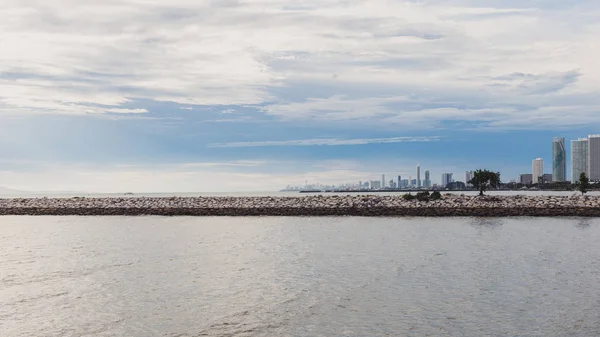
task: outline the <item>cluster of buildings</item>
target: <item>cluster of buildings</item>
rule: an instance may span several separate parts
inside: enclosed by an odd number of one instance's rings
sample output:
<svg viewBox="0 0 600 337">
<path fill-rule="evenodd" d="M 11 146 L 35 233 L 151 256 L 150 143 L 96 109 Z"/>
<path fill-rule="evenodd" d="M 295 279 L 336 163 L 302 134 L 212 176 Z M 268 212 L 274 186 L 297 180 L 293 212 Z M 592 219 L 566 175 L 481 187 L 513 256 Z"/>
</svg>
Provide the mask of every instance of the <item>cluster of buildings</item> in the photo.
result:
<svg viewBox="0 0 600 337">
<path fill-rule="evenodd" d="M 404 178 L 400 175 L 397 176 L 397 180 L 392 179 L 387 181 L 384 173 L 382 176 L 381 181 L 376 181 L 359 182 L 359 188 L 362 189 L 426 189 L 431 188 L 435 185 L 432 184 L 430 170 L 424 170 L 423 180 L 422 178 L 420 165 L 416 165 L 416 179 L 413 179 L 410 175 L 407 180 L 405 176 Z"/>
<path fill-rule="evenodd" d="M 600 134 L 570 141 L 570 178 L 567 169 L 568 156 L 564 137 L 553 137 L 552 142 L 552 168 L 551 173 L 545 173 L 544 160 L 538 157 L 532 161 L 532 169 L 531 173 L 520 174 L 520 183 L 526 185 L 549 183 L 554 182 L 577 183 L 581 173 L 585 173 L 591 182 L 600 182 Z M 460 190 L 472 188 L 469 182 L 473 177 L 473 171 L 466 171 L 464 181 L 455 181 L 452 173 L 441 173 L 441 184 L 433 184 L 431 180 L 431 172 L 426 169 L 422 174 L 420 165 L 416 165 L 415 180 L 412 176 L 404 177 L 398 174 L 397 179 L 386 180 L 385 174 L 381 175 L 381 180 L 374 180 L 333 186 L 319 185 L 321 184 L 311 185 L 306 184 L 302 187 L 293 187 L 289 186 L 284 190 L 391 190 L 439 189 Z"/>
<path fill-rule="evenodd" d="M 413 176 L 404 177 L 400 175 L 391 179 L 387 180 L 383 173 L 380 180 L 359 181 L 358 184 L 343 184 L 334 186 L 317 184 L 307 184 L 303 187 L 295 187 L 289 186 L 283 191 L 292 191 L 303 190 L 308 191 L 317 190 L 321 191 L 336 190 L 415 190 L 428 189 L 432 190 L 447 189 L 454 189 L 458 190 L 471 187 L 468 183 L 473 176 L 473 171 L 467 171 L 465 175 L 465 182 L 459 181 L 455 181 L 453 177 L 454 173 L 441 173 L 441 184 L 434 184 L 431 179 L 431 173 L 428 169 L 422 172 L 420 165 L 416 165 L 415 179 Z"/>
<path fill-rule="evenodd" d="M 571 140 L 571 158 L 570 162 L 571 166 L 571 176 L 567 177 L 567 152 L 565 144 L 565 138 L 561 137 L 554 137 L 552 141 L 552 173 L 544 173 L 544 162 L 542 158 L 537 158 L 532 161 L 532 173 L 520 174 L 520 183 L 528 185 L 533 184 L 556 182 L 566 182 L 577 183 L 581 173 L 585 173 L 590 181 L 600 181 L 600 135 L 590 135 L 586 138 L 580 138 L 576 140 Z"/>
<path fill-rule="evenodd" d="M 421 169 L 420 165 L 417 165 L 416 170 L 416 179 L 413 179 L 410 175 L 407 180 L 405 176 L 404 178 L 400 175 L 397 176 L 397 180 L 392 179 L 387 182 L 383 174 L 381 182 L 377 181 L 359 182 L 360 189 L 429 189 L 438 187 L 438 185 L 432 183 L 431 177 L 431 173 L 429 170 L 425 170 L 423 176 L 421 174 Z M 442 176 L 442 182 L 445 178 L 449 182 L 453 182 L 452 173 L 444 173 Z"/>
</svg>

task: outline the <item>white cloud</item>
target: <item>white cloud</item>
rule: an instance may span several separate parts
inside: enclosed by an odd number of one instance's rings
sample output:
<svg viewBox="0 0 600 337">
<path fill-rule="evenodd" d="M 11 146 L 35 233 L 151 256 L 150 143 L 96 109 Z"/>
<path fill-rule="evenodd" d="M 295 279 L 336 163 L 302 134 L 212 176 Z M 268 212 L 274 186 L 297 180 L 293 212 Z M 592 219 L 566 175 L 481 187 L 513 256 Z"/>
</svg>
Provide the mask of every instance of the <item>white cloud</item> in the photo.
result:
<svg viewBox="0 0 600 337">
<path fill-rule="evenodd" d="M 429 136 L 425 137 L 397 137 L 383 138 L 361 139 L 349 139 L 327 138 L 308 139 L 300 140 L 274 141 L 239 142 L 223 143 L 210 145 L 210 147 L 222 148 L 239 147 L 260 147 L 283 146 L 330 146 L 353 145 L 379 144 L 388 143 L 417 142 L 428 142 L 439 141 L 441 137 L 435 136 Z"/>
<path fill-rule="evenodd" d="M 133 109 L 115 108 L 105 109 L 106 113 L 107 112 L 123 114 L 127 114 L 131 113 L 132 114 L 146 113 L 149 111 L 145 109 Z"/>
<path fill-rule="evenodd" d="M 572 104 L 573 97 L 597 95 L 600 82 L 600 66 L 597 61 L 600 45 L 597 38 L 600 5 L 595 1 L 577 1 L 559 5 L 535 1 L 484 1 L 485 8 L 478 7 L 471 1 L 392 2 L 384 0 L 354 0 L 304 1 L 301 6 L 290 0 L 248 1 L 193 1 L 189 0 L 153 1 L 127 0 L 123 1 L 57 0 L 44 2 L 43 6 L 32 0 L 4 0 L 0 5 L 0 113 L 58 113 L 79 114 L 113 112 L 121 113 L 144 112 L 138 109 L 127 109 L 123 105 L 139 99 L 176 102 L 185 105 L 241 105 L 270 103 L 263 111 L 278 118 L 341 121 L 386 117 L 418 110 L 413 105 L 399 109 L 389 106 L 412 103 L 447 102 L 445 108 L 457 111 L 453 118 L 468 114 L 454 106 L 484 99 L 494 102 L 471 109 L 510 109 L 498 102 L 527 105 L 529 110 L 581 106 L 584 110 L 568 110 L 573 121 L 587 122 L 586 107 L 599 105 L 598 97 L 590 104 Z M 331 92 L 316 97 L 296 88 L 297 84 L 327 86 Z M 421 106 L 437 121 L 448 115 L 449 110 L 431 110 Z M 277 93 L 283 90 L 294 92 L 296 99 L 290 100 Z M 507 74 L 528 74 L 532 76 L 508 79 Z M 358 88 L 354 93 L 346 92 L 349 85 Z M 551 125 L 560 125 L 559 121 L 547 119 Z M 493 120 L 499 125 L 507 121 Z"/>
<path fill-rule="evenodd" d="M 304 102 L 299 102 L 276 104 L 266 106 L 263 110 L 266 114 L 277 116 L 286 119 L 300 119 L 341 120 L 358 119 L 368 117 L 375 117 L 379 115 L 391 114 L 392 110 L 385 104 L 390 104 L 407 101 L 407 97 L 372 97 L 360 99 L 337 95 L 326 99 L 315 98 L 311 98 Z"/>
<path fill-rule="evenodd" d="M 240 161 L 222 162 L 209 162 L 191 163 L 181 164 L 180 167 L 185 168 L 199 168 L 222 167 L 257 167 L 266 163 L 263 161 L 241 160 Z"/>
</svg>

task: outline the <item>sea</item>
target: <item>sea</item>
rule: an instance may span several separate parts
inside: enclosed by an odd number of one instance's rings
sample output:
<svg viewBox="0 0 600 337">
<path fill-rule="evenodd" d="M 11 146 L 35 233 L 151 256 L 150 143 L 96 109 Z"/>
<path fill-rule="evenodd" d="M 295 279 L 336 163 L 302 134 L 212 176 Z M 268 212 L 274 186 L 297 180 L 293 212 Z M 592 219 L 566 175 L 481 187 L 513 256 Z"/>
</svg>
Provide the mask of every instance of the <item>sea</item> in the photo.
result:
<svg viewBox="0 0 600 337">
<path fill-rule="evenodd" d="M 0 337 L 87 336 L 218 336 L 222 337 L 273 336 L 600 336 L 600 219 L 576 218 L 419 218 L 294 217 L 50 217 L 0 216 Z"/>
<path fill-rule="evenodd" d="M 0 193 L 0 199 L 19 198 L 70 198 L 77 197 L 102 198 L 149 197 L 304 197 L 320 195 L 327 196 L 342 196 L 365 195 L 390 196 L 401 196 L 407 193 L 417 193 L 416 191 L 378 191 L 344 192 L 319 192 L 301 193 L 297 191 L 258 191 L 236 192 L 193 192 L 133 193 L 129 192 L 121 193 L 98 193 L 76 192 L 33 192 L 11 193 Z M 493 190 L 485 193 L 487 195 L 512 196 L 517 195 L 534 196 L 538 195 L 563 196 L 582 195 L 576 191 L 542 191 L 538 190 L 498 191 Z M 478 195 L 479 191 L 441 191 L 445 194 L 466 195 Z M 592 196 L 600 196 L 600 191 L 590 191 L 585 195 Z"/>
</svg>

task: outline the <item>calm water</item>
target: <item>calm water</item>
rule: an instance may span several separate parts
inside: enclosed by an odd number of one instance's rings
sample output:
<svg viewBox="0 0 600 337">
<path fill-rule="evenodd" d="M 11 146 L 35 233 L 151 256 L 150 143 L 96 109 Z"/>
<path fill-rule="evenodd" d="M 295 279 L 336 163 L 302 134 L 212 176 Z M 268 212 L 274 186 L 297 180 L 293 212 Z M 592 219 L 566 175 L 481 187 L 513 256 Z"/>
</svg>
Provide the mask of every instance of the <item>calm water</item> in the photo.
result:
<svg viewBox="0 0 600 337">
<path fill-rule="evenodd" d="M 269 192 L 219 192 L 177 193 L 136 193 L 132 195 L 126 195 L 123 193 L 52 193 L 38 194 L 32 193 L 10 194 L 4 194 L 0 193 L 0 199 L 5 198 L 39 198 L 43 197 L 56 198 L 89 197 L 101 197 L 105 198 L 114 197 L 174 197 L 241 197 L 303 197 L 319 195 L 329 196 L 334 195 L 343 196 L 352 195 L 401 196 L 410 192 L 414 194 L 414 191 L 383 192 L 371 192 L 367 191 L 355 193 L 342 192 L 340 193 L 310 193 L 288 192 L 277 192 L 271 191 Z M 505 196 L 518 195 L 534 196 L 541 195 L 564 196 L 581 195 L 576 191 L 548 191 L 522 190 L 520 191 L 489 191 L 485 194 Z M 442 191 L 442 193 L 473 195 L 478 195 L 478 191 Z M 589 196 L 600 196 L 600 191 L 592 191 L 585 194 Z"/>
<path fill-rule="evenodd" d="M 102 218 L 56 217 L 0 217 L 0 336 L 421 336 L 600 336 L 600 219 L 483 219 L 253 218 L 214 218 L 106 217 Z"/>
</svg>

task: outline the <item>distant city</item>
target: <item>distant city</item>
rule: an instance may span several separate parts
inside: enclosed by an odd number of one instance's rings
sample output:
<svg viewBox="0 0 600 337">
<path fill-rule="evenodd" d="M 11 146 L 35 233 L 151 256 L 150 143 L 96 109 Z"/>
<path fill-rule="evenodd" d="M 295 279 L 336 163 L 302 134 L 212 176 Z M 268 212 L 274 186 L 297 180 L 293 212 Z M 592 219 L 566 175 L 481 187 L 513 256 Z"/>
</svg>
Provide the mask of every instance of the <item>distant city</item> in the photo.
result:
<svg viewBox="0 0 600 337">
<path fill-rule="evenodd" d="M 519 181 L 511 180 L 512 185 L 520 184 L 522 188 L 535 188 L 541 184 L 560 183 L 564 184 L 577 183 L 581 173 L 585 173 L 591 182 L 600 182 L 600 133 L 575 140 L 571 140 L 571 178 L 567 177 L 567 153 L 564 137 L 553 137 L 552 142 L 552 166 L 551 173 L 546 173 L 543 158 L 532 159 L 532 172 L 520 174 Z M 318 183 L 309 183 L 307 180 L 303 186 L 288 186 L 282 191 L 319 191 L 378 190 L 465 190 L 473 187 L 468 183 L 473 177 L 474 170 L 464 172 L 464 181 L 454 180 L 454 173 L 442 173 L 440 185 L 432 183 L 430 170 L 425 170 L 422 178 L 420 163 L 415 168 L 415 176 L 405 176 L 399 175 L 388 180 L 383 173 L 380 180 L 368 180 L 336 185 L 325 185 Z"/>
</svg>

